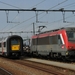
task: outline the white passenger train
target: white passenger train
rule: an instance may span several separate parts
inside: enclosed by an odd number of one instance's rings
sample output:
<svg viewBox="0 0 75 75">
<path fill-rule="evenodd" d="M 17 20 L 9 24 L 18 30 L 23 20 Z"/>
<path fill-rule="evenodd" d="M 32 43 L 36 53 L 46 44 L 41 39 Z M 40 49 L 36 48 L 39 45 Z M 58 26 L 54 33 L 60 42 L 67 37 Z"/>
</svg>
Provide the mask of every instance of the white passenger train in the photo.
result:
<svg viewBox="0 0 75 75">
<path fill-rule="evenodd" d="M 11 56 L 15 57 L 13 56 L 17 57 L 20 57 L 22 55 L 23 51 L 23 41 L 22 37 L 21 37 L 17 35 L 13 35 L 5 38 L 2 38 L 0 41 L 0 55 L 7 57 L 13 57 Z"/>
</svg>

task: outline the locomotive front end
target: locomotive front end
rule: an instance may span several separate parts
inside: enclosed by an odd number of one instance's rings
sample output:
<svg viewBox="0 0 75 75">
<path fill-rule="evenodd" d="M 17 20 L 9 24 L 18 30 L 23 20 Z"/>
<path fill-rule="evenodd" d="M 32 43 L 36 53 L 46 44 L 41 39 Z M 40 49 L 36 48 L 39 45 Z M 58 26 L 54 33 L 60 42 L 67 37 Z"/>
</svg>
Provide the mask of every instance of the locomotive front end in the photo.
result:
<svg viewBox="0 0 75 75">
<path fill-rule="evenodd" d="M 67 28 L 66 31 L 68 41 L 67 46 L 67 50 L 66 54 L 69 59 L 72 58 L 70 59 L 75 59 L 75 28 L 74 27 L 72 28 Z"/>
<path fill-rule="evenodd" d="M 21 37 L 16 35 L 14 35 L 10 37 L 7 41 L 8 45 L 7 43 L 7 51 L 9 56 L 14 56 L 12 57 L 16 56 L 14 57 L 20 57 L 23 53 L 23 41 Z"/>
</svg>

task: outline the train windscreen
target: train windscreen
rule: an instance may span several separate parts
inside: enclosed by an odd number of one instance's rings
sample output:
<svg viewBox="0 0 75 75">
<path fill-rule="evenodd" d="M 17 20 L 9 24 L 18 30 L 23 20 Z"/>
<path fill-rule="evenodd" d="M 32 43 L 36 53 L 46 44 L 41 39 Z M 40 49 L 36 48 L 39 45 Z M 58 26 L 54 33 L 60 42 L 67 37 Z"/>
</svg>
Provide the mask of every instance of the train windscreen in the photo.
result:
<svg viewBox="0 0 75 75">
<path fill-rule="evenodd" d="M 20 44 L 18 39 L 15 39 L 11 40 L 11 45 L 19 45 Z"/>
<path fill-rule="evenodd" d="M 67 31 L 68 41 L 73 42 L 75 42 L 75 31 Z"/>
<path fill-rule="evenodd" d="M 11 42 L 11 50 L 20 50 L 20 40 L 18 39 L 12 39 Z"/>
</svg>

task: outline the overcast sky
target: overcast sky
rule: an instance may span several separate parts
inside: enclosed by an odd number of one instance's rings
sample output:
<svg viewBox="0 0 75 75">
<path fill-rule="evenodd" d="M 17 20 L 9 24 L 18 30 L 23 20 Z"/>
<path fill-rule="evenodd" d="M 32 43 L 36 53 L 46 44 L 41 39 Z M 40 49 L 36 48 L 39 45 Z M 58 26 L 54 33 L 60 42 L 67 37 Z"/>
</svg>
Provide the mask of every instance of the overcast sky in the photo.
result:
<svg viewBox="0 0 75 75">
<path fill-rule="evenodd" d="M 74 12 L 65 12 L 65 16 L 63 20 L 63 13 L 61 12 L 38 12 L 38 16 L 36 17 L 37 12 L 29 11 L 18 11 L 20 12 L 14 11 L 0 11 L 0 32 L 22 32 L 20 31 L 28 32 L 33 30 L 33 22 L 35 26 L 35 30 L 37 31 L 38 30 L 38 26 L 46 26 L 46 28 L 45 28 L 41 31 L 46 31 L 63 27 L 72 26 L 74 27 L 75 25 L 75 16 Z M 64 8 L 64 10 L 75 10 L 75 0 L 0 0 L 0 9 L 30 9 L 34 8 L 39 9 L 45 9 L 58 10 L 62 8 Z M 25 37 L 29 37 L 33 34 L 29 33 L 22 33 L 24 34 L 16 33 L 18 34 Z M 4 34 L 1 34 L 1 36 L 4 36 Z M 66 23 L 65 23 L 62 21 L 66 21 Z M 7 22 L 8 20 L 8 24 Z M 36 22 L 37 21 L 39 22 Z"/>
</svg>

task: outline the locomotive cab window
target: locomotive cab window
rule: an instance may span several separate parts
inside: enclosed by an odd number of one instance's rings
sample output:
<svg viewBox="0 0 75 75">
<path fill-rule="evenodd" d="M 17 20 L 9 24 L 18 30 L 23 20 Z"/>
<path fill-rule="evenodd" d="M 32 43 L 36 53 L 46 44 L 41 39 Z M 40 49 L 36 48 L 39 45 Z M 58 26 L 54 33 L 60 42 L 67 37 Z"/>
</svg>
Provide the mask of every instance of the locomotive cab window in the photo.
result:
<svg viewBox="0 0 75 75">
<path fill-rule="evenodd" d="M 20 40 L 14 39 L 12 40 L 11 41 L 11 45 L 16 45 L 20 44 L 19 41 Z"/>
<path fill-rule="evenodd" d="M 75 31 L 67 31 L 68 40 L 71 42 L 75 42 Z"/>
<path fill-rule="evenodd" d="M 56 35 L 54 36 L 50 36 L 50 44 L 57 44 L 58 43 L 57 40 L 58 37 Z"/>
<path fill-rule="evenodd" d="M 50 44 L 62 44 L 61 38 L 60 35 L 56 35 L 54 36 L 50 36 Z"/>
<path fill-rule="evenodd" d="M 11 39 L 11 50 L 16 51 L 16 50 L 20 50 L 20 40 L 18 39 Z"/>
</svg>

